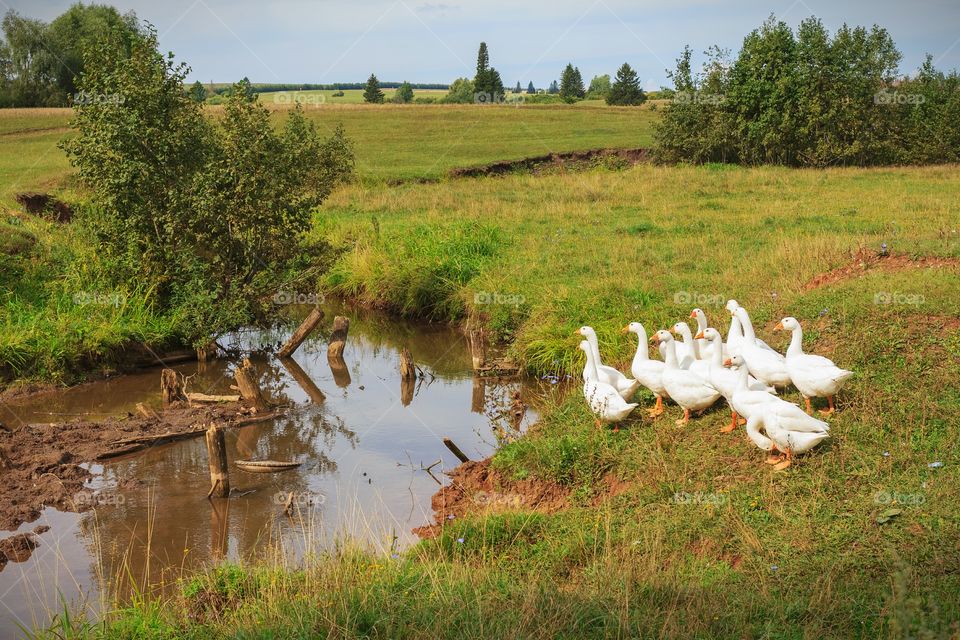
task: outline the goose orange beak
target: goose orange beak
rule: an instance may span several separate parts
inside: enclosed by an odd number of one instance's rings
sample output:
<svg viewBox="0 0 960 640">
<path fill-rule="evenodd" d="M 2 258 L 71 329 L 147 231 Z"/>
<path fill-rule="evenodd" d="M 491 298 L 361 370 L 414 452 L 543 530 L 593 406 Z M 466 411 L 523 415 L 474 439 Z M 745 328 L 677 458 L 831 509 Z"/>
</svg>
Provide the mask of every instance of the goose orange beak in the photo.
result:
<svg viewBox="0 0 960 640">
<path fill-rule="evenodd" d="M 778 322 L 776 326 L 774 327 L 774 331 L 785 330 L 784 326 L 783 326 L 782 322 Z"/>
<path fill-rule="evenodd" d="M 578 329 L 574 331 L 572 335 L 575 336 L 582 335 L 579 329 Z"/>
<path fill-rule="evenodd" d="M 702 331 L 700 331 L 696 334 L 695 339 L 705 339 L 704 332 Z"/>
<path fill-rule="evenodd" d="M 731 366 L 733 364 L 731 359 L 727 358 L 729 359 L 725 359 L 723 363 L 724 366 L 727 367 Z"/>
<path fill-rule="evenodd" d="M 695 312 L 693 311 L 692 310 L 688 318 L 695 318 L 697 317 Z"/>
<path fill-rule="evenodd" d="M 625 325 L 622 329 L 622 333 L 627 334 L 625 333 L 629 333 L 629 325 Z"/>
<path fill-rule="evenodd" d="M 650 343 L 659 343 L 660 341 L 659 336 L 655 334 L 649 339 Z"/>
</svg>

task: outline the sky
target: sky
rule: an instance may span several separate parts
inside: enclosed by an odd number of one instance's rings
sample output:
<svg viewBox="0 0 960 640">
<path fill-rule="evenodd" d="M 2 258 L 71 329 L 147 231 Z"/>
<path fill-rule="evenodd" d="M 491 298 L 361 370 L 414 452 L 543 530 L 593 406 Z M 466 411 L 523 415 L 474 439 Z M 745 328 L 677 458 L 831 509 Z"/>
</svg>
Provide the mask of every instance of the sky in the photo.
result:
<svg viewBox="0 0 960 640">
<path fill-rule="evenodd" d="M 587 81 L 595 75 L 612 74 L 625 61 L 636 69 L 647 90 L 670 85 L 666 73 L 686 43 L 698 54 L 714 43 L 736 52 L 744 36 L 772 13 L 795 28 L 806 16 L 817 15 L 832 32 L 841 24 L 882 26 L 889 30 L 903 55 L 901 73 L 913 73 L 929 52 L 942 70 L 960 68 L 960 0 L 881 0 L 845 2 L 841 0 L 657 0 L 368 0 L 118 0 L 112 3 L 123 12 L 131 11 L 157 28 L 161 46 L 191 66 L 190 81 L 227 82 L 246 77 L 257 83 L 313 83 L 362 82 L 373 72 L 383 81 L 448 83 L 460 76 L 473 77 L 479 41 L 488 42 L 491 64 L 499 70 L 506 86 L 531 82 L 545 88 L 572 61 Z M 71 0 L 0 0 L 0 8 L 49 21 L 72 4 Z"/>
</svg>

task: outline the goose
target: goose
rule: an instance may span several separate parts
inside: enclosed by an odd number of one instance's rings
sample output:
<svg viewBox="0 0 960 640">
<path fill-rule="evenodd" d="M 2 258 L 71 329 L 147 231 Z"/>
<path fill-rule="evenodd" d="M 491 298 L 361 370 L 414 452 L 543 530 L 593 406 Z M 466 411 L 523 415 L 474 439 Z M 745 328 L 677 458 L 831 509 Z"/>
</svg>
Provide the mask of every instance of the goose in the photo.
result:
<svg viewBox="0 0 960 640">
<path fill-rule="evenodd" d="M 775 464 L 774 469 L 781 470 L 789 467 L 792 463 L 793 455 L 807 452 L 829 437 L 829 430 L 826 423 L 818 420 L 822 428 L 816 431 L 796 431 L 786 428 L 783 419 L 774 411 L 767 407 L 763 407 L 748 419 L 746 428 L 748 435 L 759 448 L 771 452 L 766 461 L 771 464 Z M 760 433 L 760 426 L 763 426 L 766 436 Z M 779 452 L 783 452 L 783 456 L 779 456 Z"/>
<path fill-rule="evenodd" d="M 641 385 L 637 380 L 629 379 L 613 367 L 603 365 L 600 355 L 596 333 L 591 326 L 582 326 L 574 333 L 585 338 L 591 346 L 593 358 L 596 367 L 599 380 L 614 387 L 624 400 L 630 400 Z"/>
<path fill-rule="evenodd" d="M 812 417 L 796 404 L 788 402 L 774 395 L 761 391 L 749 390 L 747 382 L 749 366 L 742 356 L 734 356 L 724 361 L 724 367 L 736 369 L 739 376 L 732 398 L 732 406 L 739 415 L 748 418 L 761 409 L 773 412 L 778 418 L 784 429 L 800 432 L 817 432 L 823 430 L 829 430 L 827 423 Z"/>
<path fill-rule="evenodd" d="M 747 364 L 751 374 L 766 384 L 778 387 L 785 387 L 791 383 L 791 379 L 787 370 L 785 357 L 772 349 L 760 345 L 756 339 L 752 323 L 745 308 L 739 307 L 733 312 L 739 320 L 743 331 L 743 338 L 740 344 L 740 353 Z"/>
<path fill-rule="evenodd" d="M 715 345 L 704 339 L 694 337 L 697 341 L 700 357 L 709 362 L 713 362 L 713 351 Z M 709 326 L 705 312 L 701 308 L 696 308 L 691 311 L 690 318 L 696 320 L 698 329 L 698 335 L 706 330 Z M 726 346 L 721 339 L 719 345 L 722 351 L 721 356 L 721 364 L 723 358 L 729 357 Z"/>
<path fill-rule="evenodd" d="M 737 412 L 733 405 L 733 395 L 738 385 L 739 374 L 724 366 L 724 360 L 720 347 L 722 343 L 722 338 L 718 330 L 709 327 L 697 334 L 696 339 L 701 339 L 706 342 L 712 355 L 708 370 L 708 380 L 712 386 L 716 388 L 726 400 L 731 409 L 731 424 L 720 428 L 721 433 L 729 433 L 736 428 L 739 417 Z M 752 376 L 747 375 L 747 390 L 776 394 L 775 388 L 765 385 Z"/>
<path fill-rule="evenodd" d="M 811 397 L 826 397 L 828 401 L 828 409 L 819 411 L 826 416 L 835 412 L 834 396 L 854 374 L 854 372 L 837 367 L 832 360 L 818 355 L 804 353 L 802 347 L 802 327 L 796 318 L 787 316 L 776 325 L 775 330 L 786 330 L 792 332 L 791 342 L 786 353 L 786 368 L 793 383 L 804 397 L 808 414 L 812 412 Z"/>
<path fill-rule="evenodd" d="M 675 347 L 677 352 L 678 362 L 681 369 L 687 369 L 697 362 L 702 362 L 697 345 L 688 324 L 682 321 L 674 324 L 671 330 L 674 334 L 682 338 L 682 342 L 675 341 Z M 706 367 L 699 367 L 698 374 L 705 375 L 706 371 Z"/>
<path fill-rule="evenodd" d="M 592 346 L 586 339 L 580 342 L 579 348 L 586 354 L 586 366 L 584 370 L 584 378 L 583 393 L 588 406 L 594 414 L 597 428 L 604 424 L 619 422 L 632 412 L 639 405 L 635 403 L 627 403 L 613 386 L 599 380 Z M 616 426 L 614 431 L 619 430 Z"/>
<path fill-rule="evenodd" d="M 666 343 L 667 347 L 666 351 L 667 356 L 662 379 L 664 387 L 669 395 L 684 411 L 683 418 L 676 421 L 678 425 L 688 424 L 691 411 L 704 409 L 710 406 L 720 397 L 720 393 L 703 378 L 692 371 L 680 368 L 677 358 L 675 341 L 669 331 L 660 329 L 651 337 L 651 342 Z"/>
<path fill-rule="evenodd" d="M 741 308 L 736 299 L 731 299 L 726 302 L 725 308 L 731 315 L 731 321 L 727 336 L 727 341 L 725 345 L 727 352 L 726 357 L 740 354 L 740 347 L 745 335 L 745 331 L 736 313 L 736 309 Z M 754 334 L 753 338 L 756 344 L 761 347 L 770 351 L 775 352 L 768 344 Z"/>
<path fill-rule="evenodd" d="M 665 362 L 650 359 L 648 351 L 649 347 L 646 331 L 642 324 L 638 322 L 631 322 L 623 328 L 624 333 L 633 333 L 638 335 L 638 346 L 631 365 L 631 372 L 635 379 L 656 395 L 656 404 L 649 412 L 650 417 L 657 417 L 664 413 L 663 400 L 667 395 L 664 387 L 662 378 L 665 367 Z"/>
</svg>

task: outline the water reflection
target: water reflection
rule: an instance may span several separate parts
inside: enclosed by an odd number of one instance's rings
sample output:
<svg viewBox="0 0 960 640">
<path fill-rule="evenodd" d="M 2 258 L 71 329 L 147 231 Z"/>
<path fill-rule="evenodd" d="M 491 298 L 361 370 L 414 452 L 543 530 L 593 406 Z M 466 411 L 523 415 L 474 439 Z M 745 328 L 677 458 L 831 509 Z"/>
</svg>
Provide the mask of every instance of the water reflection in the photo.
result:
<svg viewBox="0 0 960 640">
<path fill-rule="evenodd" d="M 410 529 L 431 520 L 430 499 L 447 470 L 459 464 L 440 439 L 450 437 L 472 459 L 486 457 L 502 441 L 518 436 L 536 416 L 526 405 L 535 405 L 542 390 L 531 383 L 474 378 L 465 337 L 451 329 L 399 321 L 379 314 L 331 305 L 321 326 L 290 359 L 276 360 L 264 349 L 281 343 L 292 327 L 240 332 L 220 341 L 233 354 L 230 358 L 175 366 L 188 378 L 188 390 L 214 394 L 231 394 L 232 372 L 242 355 L 249 355 L 264 393 L 270 403 L 285 406 L 285 416 L 227 431 L 228 459 L 271 459 L 301 462 L 296 470 L 273 474 L 250 474 L 231 467 L 232 498 L 225 500 L 206 500 L 209 483 L 205 445 L 202 438 L 155 447 L 135 456 L 104 464 L 94 486 L 115 496 L 110 504 L 80 515 L 45 513 L 42 520 L 56 521 L 59 554 L 84 559 L 88 570 L 71 570 L 76 580 L 50 566 L 49 556 L 0 573 L 0 591 L 13 616 L 0 611 L 0 637 L 15 617 L 28 616 L 32 604 L 44 599 L 55 609 L 58 588 L 68 600 L 95 589 L 98 574 L 115 590 L 145 589 L 215 561 L 256 556 L 276 540 L 293 559 L 312 545 L 326 543 L 336 534 L 349 534 L 385 551 L 414 542 Z M 151 370 L 93 384 L 11 407 L 5 423 L 50 422 L 68 416 L 123 415 L 141 401 L 158 408 L 159 372 Z M 326 341 L 334 314 L 349 315 L 351 322 L 343 358 L 327 358 Z M 399 352 L 406 346 L 426 376 L 402 383 L 399 374 Z M 37 559 L 51 545 L 44 535 Z M 22 574 L 33 571 L 35 577 L 17 584 Z"/>
</svg>

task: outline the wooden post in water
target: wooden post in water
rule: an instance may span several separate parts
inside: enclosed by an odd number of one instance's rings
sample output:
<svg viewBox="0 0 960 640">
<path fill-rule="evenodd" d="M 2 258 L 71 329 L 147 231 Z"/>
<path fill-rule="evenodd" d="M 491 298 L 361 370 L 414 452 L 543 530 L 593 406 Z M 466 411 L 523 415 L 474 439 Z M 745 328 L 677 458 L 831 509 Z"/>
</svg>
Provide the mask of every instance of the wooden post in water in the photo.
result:
<svg viewBox="0 0 960 640">
<path fill-rule="evenodd" d="M 442 440 L 444 445 L 459 459 L 461 463 L 465 463 L 470 461 L 469 459 L 450 438 L 444 437 Z"/>
<path fill-rule="evenodd" d="M 278 357 L 282 358 L 291 356 L 305 339 L 314 329 L 323 317 L 323 313 L 318 306 L 315 306 L 301 324 L 277 353 Z"/>
<path fill-rule="evenodd" d="M 185 399 L 183 388 L 182 380 L 177 372 L 172 369 L 166 368 L 161 371 L 161 392 L 162 400 L 165 405 L 169 404 L 175 401 Z"/>
<path fill-rule="evenodd" d="M 205 435 L 208 454 L 208 463 L 211 481 L 211 488 L 206 497 L 228 498 L 230 491 L 230 487 L 224 428 L 215 424 L 211 424 Z"/>
<path fill-rule="evenodd" d="M 328 360 L 340 359 L 342 362 L 342 357 L 349 328 L 350 321 L 348 317 L 337 315 L 334 320 L 333 329 L 328 347 Z"/>
<path fill-rule="evenodd" d="M 242 399 L 250 403 L 258 410 L 262 410 L 268 407 L 267 403 L 264 399 L 258 384 L 255 370 L 250 360 L 245 358 L 242 363 L 242 366 L 235 371 L 235 380 Z"/>
<path fill-rule="evenodd" d="M 405 346 L 400 353 L 400 372 L 401 378 L 408 379 L 415 379 L 417 376 L 417 371 L 411 352 Z"/>
<path fill-rule="evenodd" d="M 474 371 L 480 370 L 484 366 L 486 358 L 486 353 L 483 328 L 476 324 L 470 323 L 467 331 L 472 360 L 472 364 Z"/>
</svg>

